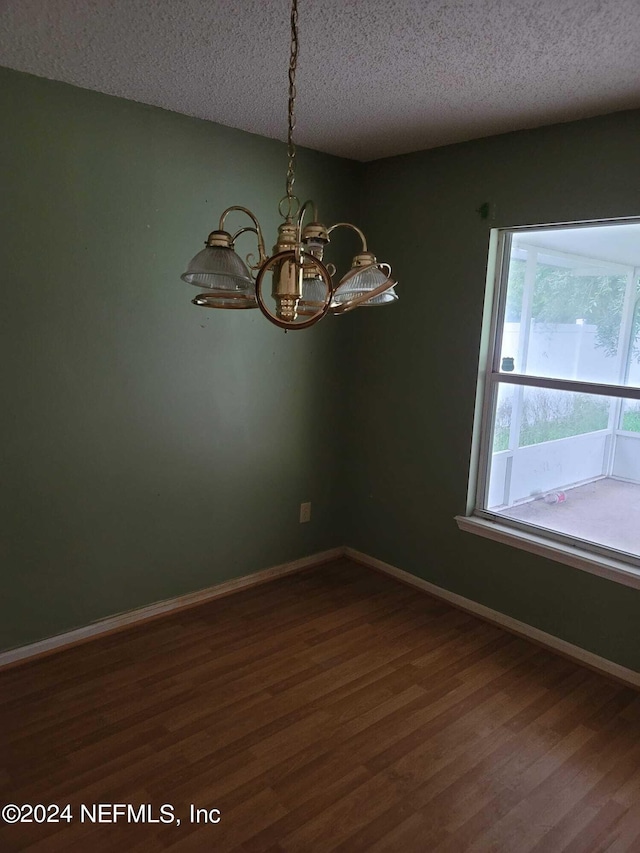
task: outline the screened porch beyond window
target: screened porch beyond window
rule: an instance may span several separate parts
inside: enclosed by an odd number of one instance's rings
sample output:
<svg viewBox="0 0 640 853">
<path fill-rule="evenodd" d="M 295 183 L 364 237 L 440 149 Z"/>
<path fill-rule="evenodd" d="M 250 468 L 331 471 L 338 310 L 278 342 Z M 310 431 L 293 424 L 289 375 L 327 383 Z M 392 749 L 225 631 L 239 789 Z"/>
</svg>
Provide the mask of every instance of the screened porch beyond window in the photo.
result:
<svg viewBox="0 0 640 853">
<path fill-rule="evenodd" d="M 524 523 L 640 557 L 640 310 L 640 223 L 619 224 L 527 230 L 506 234 L 501 294 L 496 321 L 496 340 L 487 411 L 490 434 L 486 450 L 487 472 L 478 508 L 517 523 Z"/>
</svg>

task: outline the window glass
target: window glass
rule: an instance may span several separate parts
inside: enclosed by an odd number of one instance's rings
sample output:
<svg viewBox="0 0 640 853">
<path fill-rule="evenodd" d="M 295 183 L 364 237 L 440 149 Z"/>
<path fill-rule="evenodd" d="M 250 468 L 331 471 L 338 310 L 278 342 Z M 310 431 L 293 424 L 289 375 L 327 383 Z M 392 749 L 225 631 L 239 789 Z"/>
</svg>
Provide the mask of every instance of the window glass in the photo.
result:
<svg viewBox="0 0 640 853">
<path fill-rule="evenodd" d="M 625 378 L 625 385 L 632 387 L 640 387 L 640 277 L 635 280 L 634 293 L 633 318 L 632 322 L 631 343 L 628 349 L 626 361 L 627 370 Z"/>
<path fill-rule="evenodd" d="M 623 317 L 629 282 L 633 274 L 633 267 L 545 247 L 550 243 L 549 232 L 533 232 L 513 235 L 509 268 L 499 368 L 505 372 L 611 384 L 625 381 L 624 336 Z M 640 379 L 640 369 L 628 378 Z M 584 237 L 584 250 L 589 252 L 589 242 Z"/>
<path fill-rule="evenodd" d="M 513 385 L 501 386 L 496 409 L 493 448 L 489 473 L 488 509 L 500 515 L 640 555 L 640 401 Z M 626 435 L 616 428 L 614 421 L 621 416 Z"/>
<path fill-rule="evenodd" d="M 573 541 L 579 540 L 640 558 L 640 312 L 640 222 L 506 231 L 507 261 L 501 273 L 500 321 L 495 342 L 496 358 L 487 378 L 484 473 L 479 480 L 479 508 L 510 522 L 545 529 Z"/>
</svg>

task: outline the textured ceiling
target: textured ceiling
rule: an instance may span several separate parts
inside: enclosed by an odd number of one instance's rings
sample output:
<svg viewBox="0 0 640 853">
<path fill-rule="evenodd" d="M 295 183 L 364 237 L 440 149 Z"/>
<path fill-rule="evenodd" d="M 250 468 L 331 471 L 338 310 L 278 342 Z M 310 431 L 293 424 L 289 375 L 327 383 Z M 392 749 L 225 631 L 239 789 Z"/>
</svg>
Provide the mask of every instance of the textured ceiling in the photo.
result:
<svg viewBox="0 0 640 853">
<path fill-rule="evenodd" d="M 296 140 L 302 145 L 362 161 L 513 130 L 639 107 L 640 0 L 321 0 L 300 0 L 300 48 Z M 0 0 L 0 64 L 272 137 L 285 139 L 289 24 L 289 0 Z"/>
</svg>

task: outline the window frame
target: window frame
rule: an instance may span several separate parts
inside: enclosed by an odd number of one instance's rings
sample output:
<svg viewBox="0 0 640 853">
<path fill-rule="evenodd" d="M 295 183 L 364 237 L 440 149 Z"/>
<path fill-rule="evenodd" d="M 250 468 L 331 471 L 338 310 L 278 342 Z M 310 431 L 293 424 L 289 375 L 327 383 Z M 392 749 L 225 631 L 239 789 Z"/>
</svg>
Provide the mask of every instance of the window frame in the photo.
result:
<svg viewBox="0 0 640 853">
<path fill-rule="evenodd" d="M 618 581 L 622 583 L 640 588 L 640 556 L 492 512 L 486 508 L 489 487 L 495 415 L 499 386 L 506 384 L 571 391 L 640 401 L 640 387 L 551 378 L 513 372 L 500 372 L 501 341 L 506 309 L 508 276 L 513 235 L 563 228 L 584 228 L 626 224 L 640 224 L 640 217 L 618 218 L 495 228 L 491 230 L 487 271 L 487 278 L 474 423 L 474 431 L 466 515 L 455 517 L 460 529 L 516 546 Z"/>
</svg>

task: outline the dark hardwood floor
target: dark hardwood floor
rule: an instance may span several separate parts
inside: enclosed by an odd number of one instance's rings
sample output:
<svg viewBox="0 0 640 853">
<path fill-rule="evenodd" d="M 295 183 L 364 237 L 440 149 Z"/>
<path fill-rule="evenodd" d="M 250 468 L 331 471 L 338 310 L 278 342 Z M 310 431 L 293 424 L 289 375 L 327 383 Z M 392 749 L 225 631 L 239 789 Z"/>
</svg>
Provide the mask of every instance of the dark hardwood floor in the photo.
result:
<svg viewBox="0 0 640 853">
<path fill-rule="evenodd" d="M 370 570 L 342 560 L 209 603 L 0 673 L 0 804 L 71 804 L 72 822 L 0 825 L 0 850 L 81 853 L 153 851 L 324 852 L 459 853 L 463 851 L 566 853 L 640 851 L 640 694 Z M 105 823 L 81 822 L 81 806 L 100 804 L 149 804 L 156 820 L 163 804 L 171 804 L 180 823 Z M 190 823 L 190 805 L 221 811 L 219 824 Z"/>
</svg>

